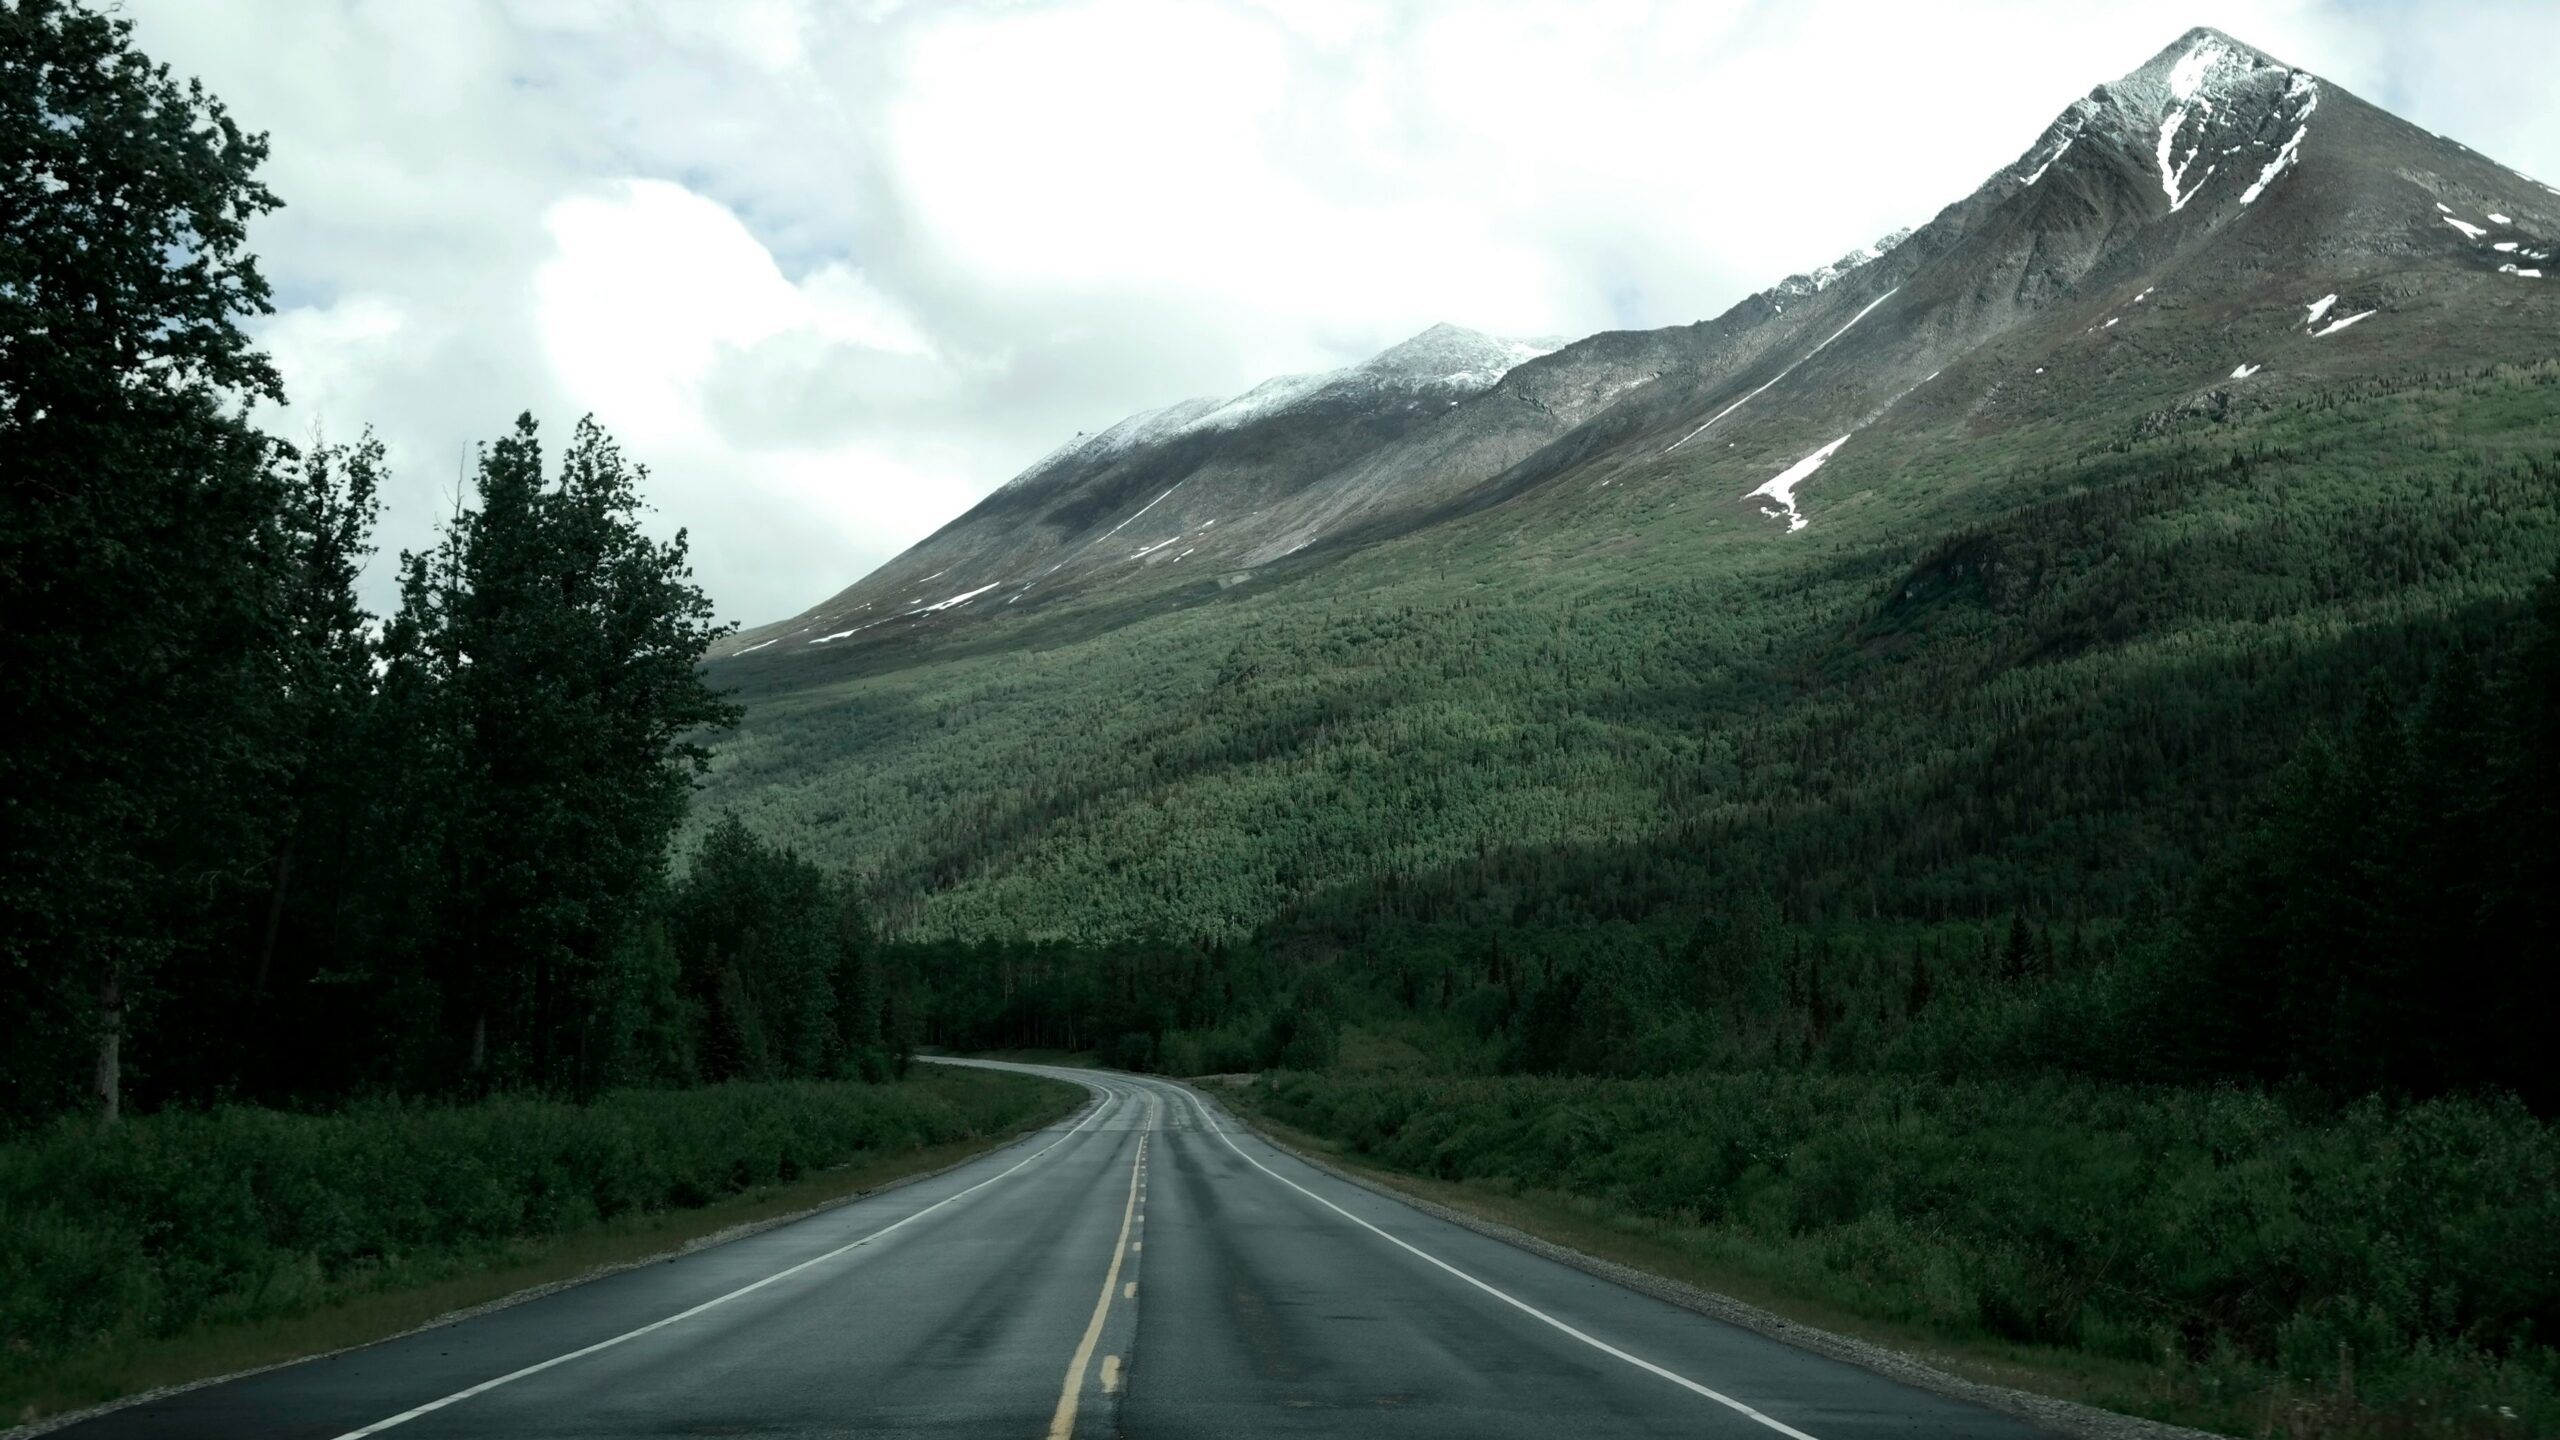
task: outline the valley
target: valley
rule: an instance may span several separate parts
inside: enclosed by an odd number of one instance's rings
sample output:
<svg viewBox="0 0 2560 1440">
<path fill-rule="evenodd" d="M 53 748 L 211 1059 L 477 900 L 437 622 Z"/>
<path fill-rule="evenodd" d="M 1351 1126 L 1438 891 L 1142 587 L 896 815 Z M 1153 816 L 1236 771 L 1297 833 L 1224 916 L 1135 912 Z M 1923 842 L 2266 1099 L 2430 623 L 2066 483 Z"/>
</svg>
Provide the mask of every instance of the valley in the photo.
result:
<svg viewBox="0 0 2560 1440">
<path fill-rule="evenodd" d="M 490 70 L 480 109 L 552 105 L 548 177 L 473 181 L 508 217 L 433 235 L 434 266 L 334 256 L 428 234 L 442 160 L 401 173 L 323 123 L 274 152 L 340 229 L 267 229 L 269 141 L 82 0 L 0 2 L 0 451 L 0 638 L 20 719 L 0 793 L 0 1420 L 17 1436 L 1645 1434 L 2499 1440 L 2560 1428 L 2560 479 L 2560 191 L 2224 31 L 2200 26 L 2071 102 L 1944 208 L 1685 323 L 1632 287 L 1551 328 L 1342 321 L 1295 257 L 1404 257 L 1366 296 L 1429 279 L 1376 218 L 1348 250 L 1292 182 L 1219 189 L 1248 146 L 1157 112 L 1159 80 L 1205 115 L 1229 98 L 1181 64 L 1056 104 L 928 105 L 1002 65 L 1028 96 L 1106 25 L 1092 8 L 441 18 L 403 40 L 393 99 L 467 151 L 480 115 L 418 77 Z M 1362 169 L 1451 99 L 1368 90 L 1333 107 L 1291 98 L 1289 164 L 1421 194 L 1422 169 Z M 954 504 L 951 474 L 1101 395 L 1132 404 L 1115 358 L 1162 393 Z M 1152 248 L 1204 221 L 1148 189 L 1237 204 L 1224 275 Z M 1189 163 L 1058 154 L 1052 141 L 1126 111 Z M 1772 127 L 1809 184 L 1860 186 L 1872 156 Z M 1710 194 L 1666 222 L 1794 229 L 1772 201 Z M 1229 347 L 1326 359 L 1255 383 L 1198 381 Z M 737 626 L 711 581 L 824 596 Z M 1891 124 L 1934 126 L 1945 78 L 1902 76 Z M 353 397 L 401 411 L 400 439 L 327 429 Z M 884 562 L 847 520 L 930 514 Z M 475 421 L 491 376 L 538 398 L 505 429 Z M 348 20 L 310 52 L 379 61 L 388 42 Z M 1293 42 L 1372 59 L 1406 40 L 1350 31 Z M 154 8 L 151 35 L 223 51 L 186 13 Z M 960 62 L 897 49 L 986 21 Z M 382 299 L 447 272 L 473 303 Z M 533 407 L 596 407 L 560 444 Z M 623 85 L 705 87 L 615 113 Z M 2404 17 L 2325 17 L 2377 45 Z M 491 341 L 426 317 L 487 309 Z"/>
</svg>

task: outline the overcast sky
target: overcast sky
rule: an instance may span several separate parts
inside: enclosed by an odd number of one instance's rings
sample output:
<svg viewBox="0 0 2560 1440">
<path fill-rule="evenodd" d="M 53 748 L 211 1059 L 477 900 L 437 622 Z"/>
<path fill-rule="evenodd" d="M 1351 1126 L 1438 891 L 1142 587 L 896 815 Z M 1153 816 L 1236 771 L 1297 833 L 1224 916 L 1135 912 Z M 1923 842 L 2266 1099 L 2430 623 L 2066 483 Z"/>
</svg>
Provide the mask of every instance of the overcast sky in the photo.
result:
<svg viewBox="0 0 2560 1440">
<path fill-rule="evenodd" d="M 2192 24 L 2211 24 L 2529 173 L 2560 181 L 2560 3 L 2268 0 L 2178 7 L 2104 2 L 1359 4 L 1357 0 L 556 0 L 126 0 L 144 49 L 207 84 L 274 146 L 266 178 L 287 204 L 254 232 L 279 308 L 261 329 L 293 396 L 281 432 L 346 438 L 371 423 L 393 447 L 385 553 L 425 541 L 471 448 L 530 408 L 555 438 L 591 410 L 652 470 L 657 524 L 690 529 L 699 573 L 725 617 L 755 624 L 814 604 L 929 532 L 1068 436 L 1189 395 L 1234 393 L 1271 374 L 1349 364 L 1439 320 L 1519 336 L 1686 323 L 1941 208 L 2016 157 L 2073 97 L 2136 66 Z M 388 563 L 376 563 L 368 598 L 389 604 Z"/>
</svg>

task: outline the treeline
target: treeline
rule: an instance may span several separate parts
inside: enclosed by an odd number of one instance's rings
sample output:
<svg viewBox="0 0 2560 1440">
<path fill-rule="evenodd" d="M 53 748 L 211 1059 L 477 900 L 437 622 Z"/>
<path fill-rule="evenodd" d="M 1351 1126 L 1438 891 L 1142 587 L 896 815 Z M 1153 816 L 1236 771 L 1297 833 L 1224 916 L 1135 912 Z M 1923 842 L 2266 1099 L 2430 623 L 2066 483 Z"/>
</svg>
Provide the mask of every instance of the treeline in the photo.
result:
<svg viewBox="0 0 2560 1440">
<path fill-rule="evenodd" d="M 283 400 L 280 378 L 240 326 L 271 307 L 245 228 L 279 203 L 255 178 L 267 144 L 130 46 L 130 24 L 50 0 L 0 8 L 0 337 L 0 662 L 7 666 L 0 759 L 0 1123 L 226 1098 L 315 1105 L 358 1093 L 454 1094 L 514 1087 L 583 1096 L 610 1084 L 887 1073 L 902 1056 L 900 1017 L 863 962 L 859 909 L 805 867 L 725 832 L 690 879 L 671 882 L 667 857 L 712 733 L 737 713 L 702 680 L 700 657 L 722 630 L 691 576 L 684 536 L 655 540 L 642 526 L 644 474 L 590 421 L 549 457 L 529 416 L 487 446 L 436 545 L 399 558 L 399 605 L 377 620 L 357 596 L 386 475 L 379 443 L 287 445 L 249 422 L 249 402 Z"/>
<path fill-rule="evenodd" d="M 1262 945 L 1142 938 L 1115 943 L 903 941 L 881 947 L 882 964 L 902 991 L 915 997 L 907 1010 L 923 1043 L 957 1050 L 1058 1049 L 1092 1051 L 1108 1065 L 1189 1075 L 1274 1068 L 1317 1069 L 1335 1059 L 1342 1006 L 1354 998 L 1338 994 L 1320 971 Z"/>
<path fill-rule="evenodd" d="M 2508 631 L 2487 630 L 2479 659 L 2458 648 L 2416 688 L 2375 676 L 2339 726 L 2314 726 L 2292 761 L 2233 804 L 2236 816 L 2183 885 L 2096 920 L 2020 909 L 1981 921 L 1932 922 L 1888 915 L 1794 914 L 1745 867 L 1700 890 L 1671 885 L 1623 918 L 1604 911 L 1625 892 L 1526 889 L 1511 903 L 1404 906 L 1373 892 L 1360 913 L 1285 922 L 1246 942 L 905 942 L 883 952 L 916 989 L 928 1039 L 957 1048 L 1040 1046 L 1092 1049 L 1116 1064 L 1191 1073 L 1263 1068 L 1318 1069 L 1335 1059 L 1345 1018 L 1389 1037 L 1411 1063 L 1438 1070 L 1619 1076 L 1767 1069 L 1973 1077 L 2062 1073 L 2144 1082 L 2293 1081 L 2337 1097 L 2508 1089 L 2546 1113 L 2560 1109 L 2560 1070 L 2538 1031 L 2560 1001 L 2554 907 L 2560 869 L 2560 577 L 2552 578 Z"/>
</svg>

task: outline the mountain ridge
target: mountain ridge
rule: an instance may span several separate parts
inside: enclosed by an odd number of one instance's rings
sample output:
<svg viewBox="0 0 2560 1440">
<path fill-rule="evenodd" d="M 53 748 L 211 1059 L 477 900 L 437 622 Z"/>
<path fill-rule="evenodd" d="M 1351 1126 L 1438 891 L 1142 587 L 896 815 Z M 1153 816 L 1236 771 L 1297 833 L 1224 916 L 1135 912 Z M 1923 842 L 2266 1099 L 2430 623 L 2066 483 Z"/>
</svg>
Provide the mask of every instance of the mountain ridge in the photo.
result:
<svg viewBox="0 0 2560 1440">
<path fill-rule="evenodd" d="M 913 549 L 802 616 L 742 633 L 723 654 L 822 644 L 1153 580 L 1148 571 L 1186 561 L 1238 578 L 1312 550 L 1334 553 L 1488 507 L 1577 470 L 1599 486 L 1641 480 L 1674 452 L 1715 469 L 1711 431 L 1740 459 L 1785 428 L 1795 449 L 1732 491 L 1737 505 L 1765 491 L 1770 475 L 1883 419 L 1893 407 L 1970 362 L 2040 348 L 2025 379 L 2079 368 L 2071 339 L 2173 309 L 2251 303 L 2266 311 L 2270 254 L 2371 263 L 2466 246 L 2482 273 L 2535 282 L 2560 230 L 2553 191 L 2369 106 L 2338 86 L 2203 26 L 2072 103 L 2010 164 L 1926 222 L 1756 292 L 1713 319 L 1659 330 L 1604 332 L 1565 344 L 1504 342 L 1444 324 L 1343 371 L 1274 378 L 1231 398 L 1182 400 L 1061 446 Z M 2262 334 L 2233 333 L 2230 359 L 2196 369 L 2187 403 L 2234 384 L 2273 387 Z M 2335 293 L 2356 322 L 2409 296 L 2348 274 L 2284 303 L 2296 307 Z M 2029 387 L 2011 379 L 1977 390 L 1971 410 L 1981 424 L 2019 416 Z M 1786 419 L 1820 419 L 1821 435 L 1748 413 L 1755 398 L 1784 383 Z M 2285 232 L 2252 253 L 2217 253 L 2228 230 L 2253 226 Z M 948 595 L 890 594 L 928 578 L 958 580 Z M 2443 222 L 2427 241 L 2403 233 L 2421 212 Z M 2065 325 L 2047 323 L 2071 306 L 2108 310 Z M 1801 529 L 1807 513 L 1791 505 L 1776 518 Z"/>
<path fill-rule="evenodd" d="M 1145 444 L 989 499 L 903 563 L 713 666 L 748 708 L 705 783 L 789 844 L 863 870 L 889 925 L 923 935 L 1260 937 L 1483 910 L 1636 918 L 1745 881 L 1814 909 L 1942 917 L 2047 894 L 2105 916 L 2186 866 L 2250 784 L 2377 665 L 2400 666 L 2477 633 L 2558 555 L 2560 291 L 2525 271 L 2560 227 L 2549 191 L 2314 78 L 2315 93 L 2252 53 L 2178 65 L 2217 37 L 2192 33 L 2078 109 L 2070 145 L 2042 138 L 1903 238 L 1687 326 L 1599 333 L 1514 366 L 1473 394 L 1374 405 L 1340 394 L 1291 414 Z"/>
</svg>

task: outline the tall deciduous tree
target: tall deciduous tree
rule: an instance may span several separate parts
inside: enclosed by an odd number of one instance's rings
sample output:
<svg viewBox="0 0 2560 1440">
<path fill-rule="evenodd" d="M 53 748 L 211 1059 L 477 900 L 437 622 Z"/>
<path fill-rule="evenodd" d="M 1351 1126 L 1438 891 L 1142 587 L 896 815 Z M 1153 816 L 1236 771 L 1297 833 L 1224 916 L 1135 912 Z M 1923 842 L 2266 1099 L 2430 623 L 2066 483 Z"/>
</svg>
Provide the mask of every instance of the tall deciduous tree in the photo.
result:
<svg viewBox="0 0 2560 1440">
<path fill-rule="evenodd" d="M 181 84 L 130 46 L 130 24 L 52 0 L 0 3 L 0 456 L 0 670 L 0 728 L 13 738 L 0 751 L 0 1002 L 31 1042 L 86 1050 L 90 1100 L 108 1118 L 122 1105 L 127 1009 L 160 965 L 259 873 L 257 718 L 272 689 L 269 638 L 276 489 L 268 444 L 239 413 L 246 396 L 281 397 L 277 375 L 239 326 L 268 307 L 268 289 L 243 244 L 248 221 L 279 203 L 254 177 L 267 151 L 195 83 Z M 78 1089 L 73 1053 L 56 1053 L 47 1065 L 11 1065 L 0 1109 L 24 1113 L 57 1107 Z"/>
<path fill-rule="evenodd" d="M 414 773 L 434 777 L 414 801 L 441 838 L 442 940 L 430 965 L 464 1069 L 479 1079 L 581 1089 L 599 1082 L 612 1037 L 599 1033 L 618 952 L 658 880 L 695 775 L 708 758 L 696 735 L 734 720 L 736 710 L 706 686 L 697 667 L 706 648 L 723 630 L 691 576 L 683 533 L 661 544 L 641 530 L 640 471 L 591 420 L 581 422 L 554 478 L 546 476 L 534 421 L 528 415 L 483 454 L 473 498 L 434 555 L 405 557 L 405 604 L 386 638 L 386 696 L 407 716 Z"/>
</svg>

